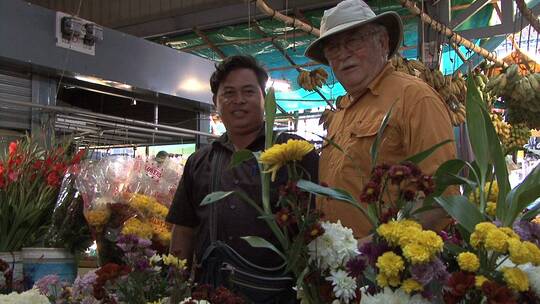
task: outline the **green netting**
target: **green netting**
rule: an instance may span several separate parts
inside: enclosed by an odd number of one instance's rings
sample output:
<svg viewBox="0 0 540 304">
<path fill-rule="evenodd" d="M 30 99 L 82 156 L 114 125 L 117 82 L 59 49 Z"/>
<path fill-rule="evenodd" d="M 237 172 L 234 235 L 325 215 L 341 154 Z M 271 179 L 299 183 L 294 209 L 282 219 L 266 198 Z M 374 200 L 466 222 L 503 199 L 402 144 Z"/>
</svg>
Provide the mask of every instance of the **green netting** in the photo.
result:
<svg viewBox="0 0 540 304">
<path fill-rule="evenodd" d="M 281 46 L 297 65 L 302 65 L 311 61 L 303 56 L 305 49 L 315 38 L 274 19 L 267 18 L 257 22 L 266 35 L 263 36 L 251 28 L 247 23 L 224 27 L 204 32 L 208 37 L 225 55 L 244 54 L 251 54 L 269 70 L 272 79 L 283 79 L 289 81 L 292 89 L 288 92 L 277 92 L 277 98 L 281 107 L 288 111 L 320 107 L 327 105 L 317 93 L 307 92 L 297 86 L 296 80 L 298 73 L 294 68 L 284 69 L 291 65 L 280 52 L 272 45 L 271 41 L 260 41 L 265 36 L 287 35 L 273 40 Z M 416 47 L 418 43 L 418 17 L 410 17 L 410 13 L 395 0 L 373 0 L 368 2 L 376 13 L 392 10 L 397 11 L 404 19 L 404 39 L 402 55 L 407 58 L 417 58 L 417 52 Z M 218 54 L 204 45 L 204 41 L 194 33 L 184 35 L 161 38 L 155 42 L 163 43 L 180 50 L 188 50 L 196 55 L 216 61 L 220 60 Z M 493 6 L 486 6 L 460 26 L 460 30 L 482 27 L 490 24 L 493 13 Z M 328 83 L 321 91 L 328 100 L 344 94 L 344 89 L 333 77 L 330 70 L 326 68 L 330 75 Z M 455 56 L 454 51 L 445 49 L 443 56 L 443 71 L 450 72 L 461 64 L 461 60 Z M 304 17 L 316 27 L 320 27 L 320 21 L 324 10 L 320 9 L 304 12 Z M 452 0 L 452 6 L 456 6 L 471 3 L 473 0 Z M 452 11 L 452 17 L 458 16 L 462 10 Z M 306 69 L 313 69 L 321 66 L 310 66 Z M 464 49 L 463 52 L 470 56 L 470 52 Z M 446 38 L 440 37 L 440 41 L 446 42 Z M 234 44 L 228 43 L 236 40 Z"/>
</svg>

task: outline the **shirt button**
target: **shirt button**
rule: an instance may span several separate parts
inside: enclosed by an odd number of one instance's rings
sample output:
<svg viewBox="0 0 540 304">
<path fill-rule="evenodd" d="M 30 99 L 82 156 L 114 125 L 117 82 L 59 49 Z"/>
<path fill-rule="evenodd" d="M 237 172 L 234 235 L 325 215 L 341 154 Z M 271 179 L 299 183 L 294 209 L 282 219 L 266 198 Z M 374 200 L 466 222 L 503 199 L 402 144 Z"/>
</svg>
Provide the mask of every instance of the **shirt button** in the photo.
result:
<svg viewBox="0 0 540 304">
<path fill-rule="evenodd" d="M 229 241 L 232 241 L 233 239 L 232 235 L 231 237 L 230 235 L 228 238 Z"/>
<path fill-rule="evenodd" d="M 234 179 L 233 183 L 236 185 L 238 185 L 239 184 L 239 180 L 238 179 Z"/>
<path fill-rule="evenodd" d="M 229 206 L 231 207 L 229 208 L 234 210 L 236 207 L 236 205 L 232 204 Z"/>
</svg>

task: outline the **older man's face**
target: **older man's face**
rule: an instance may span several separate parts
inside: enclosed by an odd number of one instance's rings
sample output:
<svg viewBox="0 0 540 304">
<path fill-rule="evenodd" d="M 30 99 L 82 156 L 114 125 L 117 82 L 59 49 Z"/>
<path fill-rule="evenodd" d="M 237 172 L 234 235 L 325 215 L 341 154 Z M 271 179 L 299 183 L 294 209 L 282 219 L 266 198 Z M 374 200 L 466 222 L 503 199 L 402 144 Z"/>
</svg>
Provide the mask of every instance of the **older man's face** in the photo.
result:
<svg viewBox="0 0 540 304">
<path fill-rule="evenodd" d="M 335 74 L 337 78 L 349 93 L 360 90 L 364 90 L 371 81 L 384 66 L 387 60 L 388 50 L 388 36 L 385 31 L 379 32 L 376 27 L 368 25 L 359 28 L 350 30 L 330 38 L 324 42 L 324 54 Z"/>
</svg>

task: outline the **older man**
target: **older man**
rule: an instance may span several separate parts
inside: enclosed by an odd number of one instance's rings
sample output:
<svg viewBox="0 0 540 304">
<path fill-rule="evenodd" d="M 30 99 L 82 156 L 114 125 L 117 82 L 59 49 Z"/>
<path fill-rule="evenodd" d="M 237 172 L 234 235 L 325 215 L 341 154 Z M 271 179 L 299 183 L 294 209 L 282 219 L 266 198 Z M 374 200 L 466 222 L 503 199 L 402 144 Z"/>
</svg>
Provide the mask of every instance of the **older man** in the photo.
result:
<svg viewBox="0 0 540 304">
<path fill-rule="evenodd" d="M 403 36 L 403 27 L 399 15 L 394 12 L 387 12 L 376 16 L 366 3 L 360 0 L 346 0 L 329 10 L 325 11 L 321 24 L 321 36 L 310 45 L 306 51 L 306 56 L 316 61 L 330 66 L 348 94 L 340 101 L 337 112 L 331 114 L 327 136 L 344 149 L 351 159 L 331 145 L 324 148 L 320 159 L 319 180 L 335 187 L 344 189 L 358 197 L 369 177 L 371 169 L 370 149 L 384 116 L 394 104 L 393 112 L 383 136 L 379 152 L 378 163 L 397 163 L 442 141 L 454 138 L 448 111 L 442 99 L 432 88 L 420 79 L 395 71 L 389 61 L 390 57 L 397 53 Z M 343 224 L 352 228 L 356 237 L 365 237 L 371 228 L 367 219 L 357 210 L 346 204 L 330 200 L 320 200 L 321 207 L 329 219 L 334 220 L 340 219 Z M 427 174 L 432 174 L 440 164 L 456 156 L 456 149 L 453 143 L 442 147 L 419 165 Z M 434 228 L 436 223 L 440 222 L 443 212 L 434 212 L 423 218 L 425 225 Z"/>
</svg>

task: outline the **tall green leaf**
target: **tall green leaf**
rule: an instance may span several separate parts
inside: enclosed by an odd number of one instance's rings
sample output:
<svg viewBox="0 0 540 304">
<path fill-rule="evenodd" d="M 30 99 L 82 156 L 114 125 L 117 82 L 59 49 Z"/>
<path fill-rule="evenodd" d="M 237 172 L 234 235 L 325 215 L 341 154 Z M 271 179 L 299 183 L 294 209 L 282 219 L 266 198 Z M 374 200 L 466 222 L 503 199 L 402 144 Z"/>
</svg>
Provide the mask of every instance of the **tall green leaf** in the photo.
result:
<svg viewBox="0 0 540 304">
<path fill-rule="evenodd" d="M 253 152 L 249 150 L 245 149 L 244 149 L 237 151 L 233 154 L 231 159 L 230 168 L 236 167 L 237 166 L 244 162 L 253 158 L 254 158 Z"/>
<path fill-rule="evenodd" d="M 405 161 L 409 161 L 415 164 L 418 164 L 424 160 L 437 150 L 439 148 L 444 145 L 453 141 L 453 140 L 448 139 L 435 145 L 428 149 L 418 153 L 406 159 Z"/>
<path fill-rule="evenodd" d="M 248 242 L 250 246 L 257 248 L 265 248 L 273 251 L 286 261 L 286 258 L 284 254 L 273 245 L 273 244 L 262 238 L 257 236 L 245 236 L 247 237 L 242 237 L 240 238 Z"/>
<path fill-rule="evenodd" d="M 271 147 L 273 143 L 273 130 L 276 113 L 276 108 L 275 91 L 272 86 L 268 91 L 265 98 L 265 123 L 266 121 L 265 128 L 265 150 Z"/>
<path fill-rule="evenodd" d="M 502 219 L 504 225 L 511 225 L 516 218 L 527 206 L 535 201 L 540 195 L 540 166 L 538 166 L 532 170 L 528 176 L 523 180 L 523 182 L 513 189 L 509 193 L 506 200 L 506 203 L 509 208 L 507 213 L 503 215 Z"/>
<path fill-rule="evenodd" d="M 384 131 L 386 128 L 390 119 L 395 103 L 394 103 L 384 117 L 379 128 L 375 139 L 370 149 L 371 161 L 372 169 L 376 166 L 378 156 L 378 152 Z"/>
<path fill-rule="evenodd" d="M 203 206 L 211 204 L 216 202 L 236 192 L 232 191 L 227 191 L 229 192 L 221 191 L 216 191 L 218 192 L 213 192 L 209 194 L 204 197 L 200 204 L 200 206 Z"/>
<path fill-rule="evenodd" d="M 445 191 L 448 186 L 454 185 L 458 185 L 463 183 L 463 181 L 455 178 L 453 175 L 457 175 L 466 166 L 466 162 L 462 160 L 458 159 L 453 159 L 447 161 L 441 165 L 439 167 L 435 173 L 434 177 L 436 188 L 433 196 L 439 196 Z"/>
<path fill-rule="evenodd" d="M 447 197 L 438 197 L 434 198 L 436 202 L 461 225 L 470 233 L 474 232 L 475 225 L 485 220 L 485 217 L 483 215 L 474 204 L 470 203 L 466 197 L 462 196 L 451 196 Z"/>
</svg>

